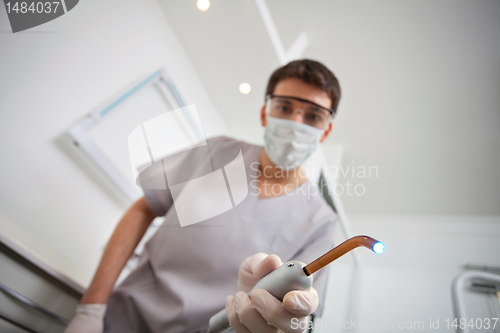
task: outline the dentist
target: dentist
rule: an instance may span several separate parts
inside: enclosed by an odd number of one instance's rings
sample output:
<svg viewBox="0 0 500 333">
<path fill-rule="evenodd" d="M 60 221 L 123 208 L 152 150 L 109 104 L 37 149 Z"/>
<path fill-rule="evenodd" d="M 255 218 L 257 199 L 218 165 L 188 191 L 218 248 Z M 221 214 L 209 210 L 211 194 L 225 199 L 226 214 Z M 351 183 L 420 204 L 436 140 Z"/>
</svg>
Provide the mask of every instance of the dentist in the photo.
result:
<svg viewBox="0 0 500 333">
<path fill-rule="evenodd" d="M 278 69 L 270 76 L 260 117 L 265 130 L 263 147 L 224 137 L 209 138 L 206 143 L 214 157 L 224 159 L 235 146 L 242 152 L 250 191 L 243 201 L 228 211 L 204 221 L 202 226 L 193 225 L 181 228 L 169 188 L 161 190 L 144 190 L 145 196 L 132 205 L 121 219 L 109 241 L 92 282 L 82 298 L 75 316 L 65 332 L 69 333 L 134 332 L 206 332 L 209 318 L 225 306 L 231 327 L 238 333 L 302 332 L 299 325 L 309 314 L 321 315 L 328 269 L 317 272 L 311 291 L 292 291 L 280 302 L 265 290 L 254 290 L 248 298 L 248 293 L 257 281 L 287 260 L 309 262 L 331 249 L 336 215 L 321 195 L 316 186 L 308 181 L 301 166 L 332 130 L 331 122 L 340 100 L 340 89 L 336 76 L 322 64 L 312 60 L 296 60 Z M 153 219 L 158 216 L 165 216 L 165 222 L 146 245 L 136 269 L 119 285 L 113 290 L 117 278 Z M 185 165 L 203 164 L 194 148 L 186 157 Z"/>
</svg>

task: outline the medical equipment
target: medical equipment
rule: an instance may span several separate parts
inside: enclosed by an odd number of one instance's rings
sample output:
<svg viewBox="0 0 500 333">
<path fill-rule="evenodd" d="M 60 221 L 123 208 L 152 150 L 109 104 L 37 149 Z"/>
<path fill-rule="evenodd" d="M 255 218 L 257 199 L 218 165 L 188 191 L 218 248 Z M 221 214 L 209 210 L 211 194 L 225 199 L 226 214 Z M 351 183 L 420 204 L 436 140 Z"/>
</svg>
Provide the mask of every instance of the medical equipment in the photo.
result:
<svg viewBox="0 0 500 333">
<path fill-rule="evenodd" d="M 384 244 L 368 236 L 356 236 L 347 240 L 307 265 L 299 261 L 289 261 L 285 263 L 259 280 L 252 290 L 261 289 L 266 290 L 281 301 L 288 292 L 295 290 L 309 290 L 312 286 L 313 279 L 312 274 L 316 272 L 330 263 L 352 250 L 360 246 L 366 247 L 378 254 L 382 253 L 386 249 Z M 226 309 L 223 309 L 210 318 L 208 333 L 219 333 L 227 331 L 231 328 L 227 317 Z"/>
<path fill-rule="evenodd" d="M 447 321 L 447 326 L 454 327 L 457 333 L 469 333 L 476 329 L 486 332 L 497 331 L 495 328 L 495 318 L 497 321 L 500 313 L 500 270 L 496 267 L 469 264 L 465 266 L 466 270 L 457 275 L 453 281 L 452 286 L 452 292 L 453 308 L 455 316 L 455 321 Z M 470 297 L 469 293 L 478 295 L 482 293 L 482 297 Z"/>
</svg>

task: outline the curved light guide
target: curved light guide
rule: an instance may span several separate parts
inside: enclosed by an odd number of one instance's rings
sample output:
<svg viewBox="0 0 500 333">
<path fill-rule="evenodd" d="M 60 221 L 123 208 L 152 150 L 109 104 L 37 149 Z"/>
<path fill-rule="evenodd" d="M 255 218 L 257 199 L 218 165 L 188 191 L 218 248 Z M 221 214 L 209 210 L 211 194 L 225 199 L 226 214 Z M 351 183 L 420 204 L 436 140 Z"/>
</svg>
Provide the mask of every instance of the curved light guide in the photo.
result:
<svg viewBox="0 0 500 333">
<path fill-rule="evenodd" d="M 312 274 L 350 251 L 360 246 L 365 247 L 373 251 L 378 254 L 382 253 L 384 251 L 385 247 L 383 243 L 371 237 L 367 236 L 360 235 L 351 238 L 345 241 L 309 264 L 304 267 L 304 273 L 308 276 Z"/>
</svg>

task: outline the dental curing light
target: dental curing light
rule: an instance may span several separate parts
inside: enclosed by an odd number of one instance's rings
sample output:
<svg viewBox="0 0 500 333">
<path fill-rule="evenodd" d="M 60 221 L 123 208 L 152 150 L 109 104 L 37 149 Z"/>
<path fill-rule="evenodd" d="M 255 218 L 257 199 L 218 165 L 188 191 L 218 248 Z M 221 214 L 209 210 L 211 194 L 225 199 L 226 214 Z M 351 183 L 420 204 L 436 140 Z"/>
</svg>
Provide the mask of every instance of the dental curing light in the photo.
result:
<svg viewBox="0 0 500 333">
<path fill-rule="evenodd" d="M 259 280 L 250 292 L 257 289 L 262 289 L 266 290 L 282 302 L 287 293 L 293 290 L 309 290 L 312 286 L 313 278 L 312 274 L 324 267 L 345 254 L 358 247 L 363 246 L 378 254 L 382 253 L 385 248 L 384 244 L 368 236 L 355 236 L 345 241 L 309 264 L 307 265 L 299 261 L 290 261 L 286 262 Z M 223 309 L 210 318 L 208 333 L 223 333 L 231 328 L 228 320 L 226 310 Z"/>
</svg>

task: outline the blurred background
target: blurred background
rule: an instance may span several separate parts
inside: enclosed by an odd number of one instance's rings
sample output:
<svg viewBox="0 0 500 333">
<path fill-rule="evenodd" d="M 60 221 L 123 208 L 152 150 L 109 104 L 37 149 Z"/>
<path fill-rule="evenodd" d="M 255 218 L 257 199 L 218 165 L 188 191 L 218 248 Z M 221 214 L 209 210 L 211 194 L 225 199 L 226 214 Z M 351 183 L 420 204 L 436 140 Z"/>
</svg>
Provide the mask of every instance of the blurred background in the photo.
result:
<svg viewBox="0 0 500 333">
<path fill-rule="evenodd" d="M 300 34 L 306 34 L 308 42 L 300 57 L 322 61 L 340 80 L 342 96 L 331 134 L 322 147 L 326 158 L 333 163 L 335 146 L 343 146 L 341 184 L 363 184 L 363 195 L 343 193 L 341 197 L 353 234 L 368 234 L 385 242 L 387 249 L 382 257 L 358 249 L 358 264 L 347 257 L 332 265 L 325 318 L 353 318 L 384 321 L 425 321 L 441 319 L 439 331 L 449 331 L 444 320 L 454 317 L 450 290 L 453 279 L 467 263 L 500 268 L 500 2 L 496 0 L 351 1 L 323 0 L 266 0 L 267 6 L 285 50 L 289 49 Z M 259 115 L 269 75 L 281 64 L 255 0 L 212 0 L 207 11 L 199 10 L 196 1 L 154 0 L 83 0 L 69 13 L 40 26 L 13 35 L 3 6 L 0 10 L 0 227 L 2 238 L 31 258 L 83 288 L 88 285 L 109 236 L 130 202 L 103 176 L 72 154 L 66 135 L 69 128 L 90 113 L 100 109 L 159 68 L 165 68 L 187 104 L 196 104 L 206 136 L 226 135 L 252 143 L 263 144 Z M 377 173 L 365 178 L 350 171 L 375 166 Z M 242 94 L 238 87 L 244 82 L 252 86 L 249 94 Z M 348 331 L 373 332 L 368 327 Z"/>
</svg>

